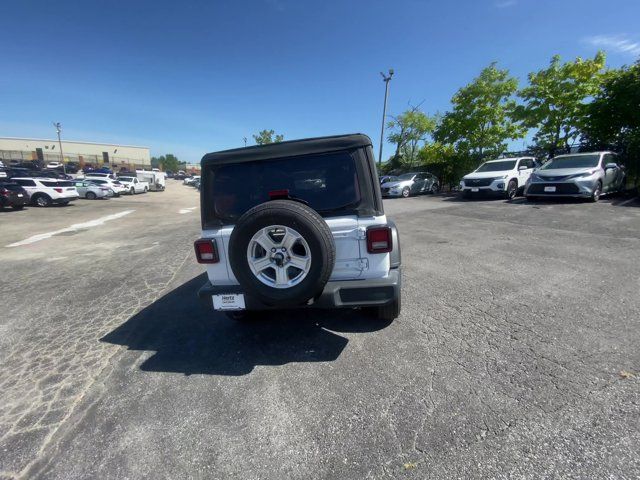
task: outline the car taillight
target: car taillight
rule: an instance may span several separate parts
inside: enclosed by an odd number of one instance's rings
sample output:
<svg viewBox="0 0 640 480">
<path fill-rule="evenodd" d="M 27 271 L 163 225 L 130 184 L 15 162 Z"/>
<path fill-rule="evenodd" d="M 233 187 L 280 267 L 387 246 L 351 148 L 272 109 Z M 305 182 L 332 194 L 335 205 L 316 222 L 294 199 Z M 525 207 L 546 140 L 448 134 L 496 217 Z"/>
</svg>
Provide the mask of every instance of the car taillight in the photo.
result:
<svg viewBox="0 0 640 480">
<path fill-rule="evenodd" d="M 9 195 L 9 190 L 8 190 L 4 188 L 0 188 L 0 195 L 7 196 Z"/>
<path fill-rule="evenodd" d="M 384 253 L 391 252 L 393 247 L 392 242 L 392 235 L 391 228 L 387 226 L 381 227 L 369 227 L 367 230 L 367 251 L 372 254 L 379 253 Z"/>
<path fill-rule="evenodd" d="M 195 251 L 198 263 L 204 264 L 219 263 L 219 258 L 215 239 L 199 239 L 194 242 Z"/>
<path fill-rule="evenodd" d="M 54 188 L 54 192 L 55 191 L 58 193 L 62 193 L 63 191 L 63 189 L 61 188 Z"/>
</svg>

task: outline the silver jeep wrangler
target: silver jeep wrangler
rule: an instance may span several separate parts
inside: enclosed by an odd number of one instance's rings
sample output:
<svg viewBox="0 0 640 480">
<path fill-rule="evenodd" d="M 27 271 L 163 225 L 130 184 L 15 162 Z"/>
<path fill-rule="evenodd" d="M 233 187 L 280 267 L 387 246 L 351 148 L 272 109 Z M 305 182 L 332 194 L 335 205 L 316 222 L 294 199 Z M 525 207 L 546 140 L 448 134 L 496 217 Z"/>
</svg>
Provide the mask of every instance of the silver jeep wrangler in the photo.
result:
<svg viewBox="0 0 640 480">
<path fill-rule="evenodd" d="M 205 155 L 201 162 L 201 206 L 202 238 L 194 242 L 198 263 L 206 264 L 208 280 L 199 291 L 199 296 L 214 309 L 229 312 L 234 319 L 249 311 L 290 308 L 366 308 L 380 319 L 393 320 L 399 315 L 401 306 L 401 263 L 399 237 L 395 225 L 385 217 L 371 141 L 366 135 L 354 134 L 301 140 L 222 151 Z"/>
</svg>

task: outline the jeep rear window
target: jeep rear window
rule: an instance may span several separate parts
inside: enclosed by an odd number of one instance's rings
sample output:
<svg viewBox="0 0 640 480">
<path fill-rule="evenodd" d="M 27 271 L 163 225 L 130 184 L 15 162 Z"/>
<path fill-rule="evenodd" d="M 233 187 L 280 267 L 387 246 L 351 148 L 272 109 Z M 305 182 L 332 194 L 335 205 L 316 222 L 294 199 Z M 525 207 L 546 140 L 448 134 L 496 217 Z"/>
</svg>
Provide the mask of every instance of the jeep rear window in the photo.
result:
<svg viewBox="0 0 640 480">
<path fill-rule="evenodd" d="M 347 151 L 329 154 L 315 155 L 224 165 L 215 167 L 211 195 L 216 217 L 226 222 L 234 221 L 250 208 L 270 200 L 270 193 L 288 191 L 288 196 L 307 202 L 310 207 L 322 214 L 354 209 L 359 205 L 361 198 L 356 168 L 354 159 Z"/>
</svg>

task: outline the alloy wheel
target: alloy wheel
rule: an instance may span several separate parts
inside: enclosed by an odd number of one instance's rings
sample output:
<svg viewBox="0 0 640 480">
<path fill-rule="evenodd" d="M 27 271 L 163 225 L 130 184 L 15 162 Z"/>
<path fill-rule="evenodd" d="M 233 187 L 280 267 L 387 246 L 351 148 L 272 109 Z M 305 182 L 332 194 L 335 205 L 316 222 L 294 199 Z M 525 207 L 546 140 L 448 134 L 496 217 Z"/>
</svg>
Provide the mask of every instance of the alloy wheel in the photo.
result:
<svg viewBox="0 0 640 480">
<path fill-rule="evenodd" d="M 254 234 L 247 247 L 247 261 L 252 273 L 260 282 L 271 287 L 280 289 L 289 288 L 299 284 L 309 273 L 311 266 L 311 255 L 309 246 L 300 233 L 290 227 L 279 225 L 272 225 L 259 230 Z"/>
</svg>

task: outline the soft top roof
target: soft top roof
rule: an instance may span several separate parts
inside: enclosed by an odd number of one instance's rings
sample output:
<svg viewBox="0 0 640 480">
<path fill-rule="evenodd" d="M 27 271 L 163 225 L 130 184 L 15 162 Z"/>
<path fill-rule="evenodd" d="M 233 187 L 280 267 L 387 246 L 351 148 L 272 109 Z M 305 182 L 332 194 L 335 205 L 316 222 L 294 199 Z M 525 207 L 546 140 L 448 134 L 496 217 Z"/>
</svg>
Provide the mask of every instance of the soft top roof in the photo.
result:
<svg viewBox="0 0 640 480">
<path fill-rule="evenodd" d="M 331 152 L 358 148 L 372 145 L 371 139 L 367 135 L 361 134 L 330 136 L 287 141 L 265 145 L 259 145 L 210 153 L 205 155 L 200 162 L 202 166 L 217 164 L 257 161 L 279 158 Z"/>
</svg>

